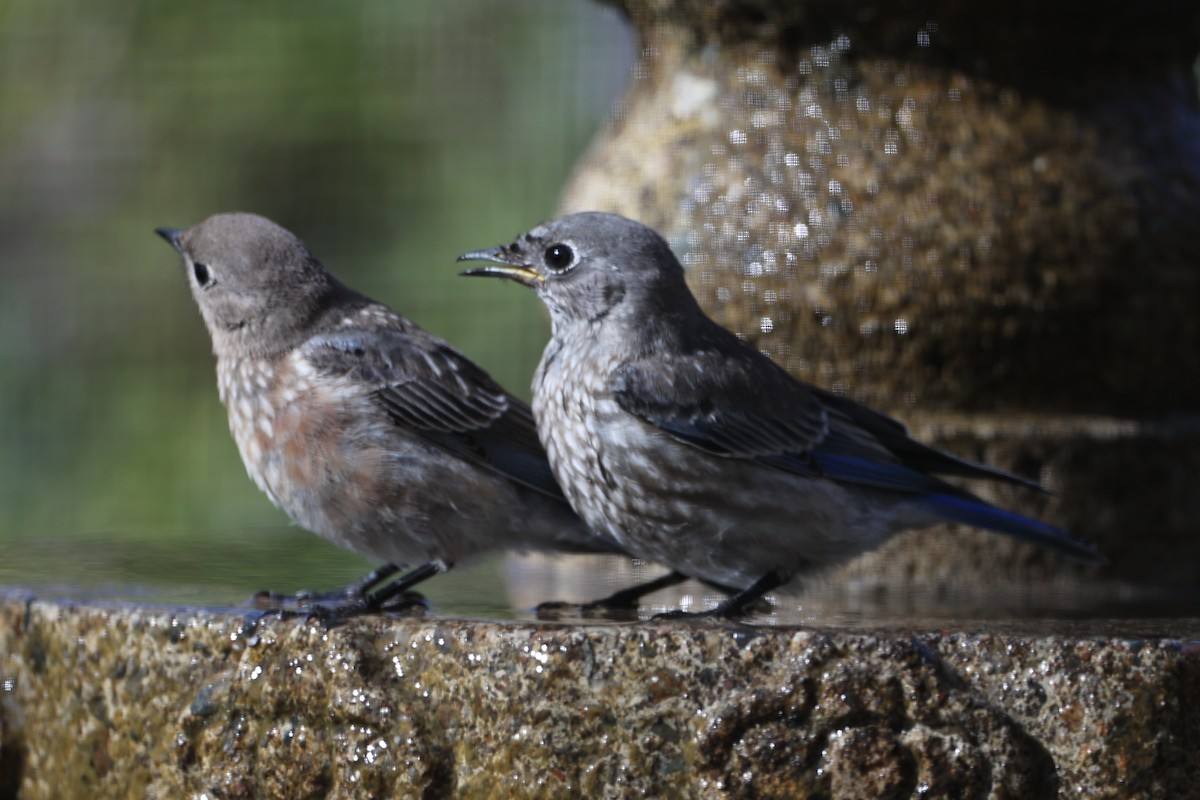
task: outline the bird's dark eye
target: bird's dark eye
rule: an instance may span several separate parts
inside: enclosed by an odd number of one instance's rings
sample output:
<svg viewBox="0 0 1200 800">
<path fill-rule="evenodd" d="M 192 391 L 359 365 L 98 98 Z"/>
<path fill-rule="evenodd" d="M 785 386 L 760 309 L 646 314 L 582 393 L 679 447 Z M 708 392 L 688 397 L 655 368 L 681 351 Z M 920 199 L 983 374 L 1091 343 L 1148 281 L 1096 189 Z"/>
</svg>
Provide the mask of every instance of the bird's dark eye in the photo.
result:
<svg viewBox="0 0 1200 800">
<path fill-rule="evenodd" d="M 204 263 L 195 262 L 193 265 L 193 273 L 197 282 L 200 287 L 206 287 L 211 283 L 212 279 L 211 273 L 208 267 Z"/>
<path fill-rule="evenodd" d="M 558 271 L 562 271 L 571 266 L 574 261 L 575 255 L 572 249 L 565 244 L 558 243 L 552 245 L 547 248 L 544 254 L 544 259 L 547 266 L 551 269 Z"/>
</svg>

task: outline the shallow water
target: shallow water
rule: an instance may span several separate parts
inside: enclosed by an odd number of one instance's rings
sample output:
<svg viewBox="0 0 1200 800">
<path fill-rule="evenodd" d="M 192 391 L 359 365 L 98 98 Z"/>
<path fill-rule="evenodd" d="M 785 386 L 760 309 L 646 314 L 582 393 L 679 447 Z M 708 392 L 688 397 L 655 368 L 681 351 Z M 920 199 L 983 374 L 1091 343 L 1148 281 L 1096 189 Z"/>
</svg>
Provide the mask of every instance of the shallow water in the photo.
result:
<svg viewBox="0 0 1200 800">
<path fill-rule="evenodd" d="M 367 574 L 377 564 L 330 545 L 303 530 L 266 528 L 198 535 L 191 538 L 175 534 L 169 539 L 117 534 L 72 535 L 1 541 L 0 585 L 21 587 L 39 595 L 72 599 L 132 601 L 155 604 L 233 607 L 244 605 L 257 592 L 265 590 L 288 593 L 305 590 L 326 591 L 337 589 Z M 506 618 L 514 615 L 505 596 L 503 573 L 496 558 L 428 581 L 420 589 L 439 612 L 491 618 Z"/>
<path fill-rule="evenodd" d="M 375 565 L 299 530 L 269 528 L 166 540 L 105 534 L 42 537 L 1 542 L 0 587 L 48 598 L 177 606 L 249 608 L 250 598 L 258 591 L 334 590 L 364 575 Z M 817 579 L 801 595 L 775 596 L 773 606 L 746 618 L 745 623 L 867 629 L 939 630 L 1191 638 L 1200 636 L 1200 592 L 1188 594 L 1122 584 L 1082 585 L 1072 582 L 982 590 L 968 585 L 925 589 L 835 584 Z M 419 586 L 436 616 L 594 624 L 642 619 L 676 608 L 695 611 L 715 606 L 724 596 L 693 581 L 647 596 L 638 612 L 595 612 L 579 605 L 662 573 L 658 568 L 608 556 L 502 555 L 452 570 Z M 563 600 L 563 606 L 538 611 L 538 604 Z"/>
</svg>

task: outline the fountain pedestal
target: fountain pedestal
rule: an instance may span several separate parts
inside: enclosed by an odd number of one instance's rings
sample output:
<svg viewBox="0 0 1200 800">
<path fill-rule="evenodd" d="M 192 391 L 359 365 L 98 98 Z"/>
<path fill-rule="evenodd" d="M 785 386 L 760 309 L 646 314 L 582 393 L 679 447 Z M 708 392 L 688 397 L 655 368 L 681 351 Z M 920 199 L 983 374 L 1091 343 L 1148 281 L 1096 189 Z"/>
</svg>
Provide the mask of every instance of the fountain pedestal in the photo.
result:
<svg viewBox="0 0 1200 800">
<path fill-rule="evenodd" d="M 197 797 L 315 798 L 320 797 L 875 797 L 1166 798 L 1187 796 L 1200 778 L 1200 657 L 1194 644 L 1116 628 L 971 632 L 754 628 L 712 624 L 562 625 L 371 617 L 329 629 L 302 620 L 266 621 L 249 633 L 236 613 L 27 602 L 10 594 L 0 597 L 0 798 Z M 1173 625 L 1173 635 L 1200 635 L 1195 621 Z"/>
<path fill-rule="evenodd" d="M 1001 496 L 1006 506 L 1059 523 L 1096 542 L 1113 562 L 1113 578 L 1195 587 L 1200 581 L 1200 502 L 1185 480 L 1200 464 L 1200 193 L 1200 105 L 1193 68 L 1200 45 L 1200 12 L 1188 4 L 1103 2 L 1081 13 L 1069 4 L 754 0 L 622 0 L 640 36 L 641 56 L 626 96 L 563 194 L 561 210 L 604 209 L 637 218 L 665 233 L 686 265 L 693 290 L 712 316 L 759 347 L 798 377 L 849 395 L 911 422 L 923 440 L 1042 480 L 1060 495 L 1055 503 L 1027 492 Z M 1020 580 L 1041 557 L 985 537 L 950 546 L 941 535 L 901 538 L 882 558 L 912 562 L 915 575 L 933 546 L 938 561 L 983 582 Z"/>
</svg>

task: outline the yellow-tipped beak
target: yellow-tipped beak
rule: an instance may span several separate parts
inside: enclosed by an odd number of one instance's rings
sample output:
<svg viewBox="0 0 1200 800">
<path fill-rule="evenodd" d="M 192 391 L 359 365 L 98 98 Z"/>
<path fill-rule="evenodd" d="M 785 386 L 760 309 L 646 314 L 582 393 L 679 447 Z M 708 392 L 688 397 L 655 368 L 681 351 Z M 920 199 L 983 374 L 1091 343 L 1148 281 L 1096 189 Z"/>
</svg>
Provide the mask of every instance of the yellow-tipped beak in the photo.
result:
<svg viewBox="0 0 1200 800">
<path fill-rule="evenodd" d="M 472 251 L 458 257 L 457 261 L 482 261 L 493 262 L 487 265 L 463 271 L 461 275 L 470 277 L 483 276 L 509 279 L 529 287 L 535 287 L 544 281 L 544 276 L 530 265 L 520 262 L 504 247 L 486 250 Z"/>
</svg>

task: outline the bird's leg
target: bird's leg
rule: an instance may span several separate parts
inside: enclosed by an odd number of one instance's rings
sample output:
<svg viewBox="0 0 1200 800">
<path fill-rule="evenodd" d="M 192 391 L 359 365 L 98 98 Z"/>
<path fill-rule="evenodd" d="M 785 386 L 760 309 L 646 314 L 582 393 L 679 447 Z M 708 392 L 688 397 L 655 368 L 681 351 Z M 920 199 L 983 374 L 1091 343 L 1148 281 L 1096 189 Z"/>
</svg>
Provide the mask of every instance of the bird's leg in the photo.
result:
<svg viewBox="0 0 1200 800">
<path fill-rule="evenodd" d="M 629 619 L 635 619 L 637 615 L 631 614 L 639 608 L 641 599 L 646 595 L 658 590 L 679 584 L 690 577 L 676 570 L 666 574 L 613 593 L 603 598 L 578 606 L 579 611 L 584 617 L 597 615 L 607 618 L 622 618 L 627 615 L 615 612 L 629 612 Z M 572 604 L 560 601 L 547 601 L 538 605 L 535 610 L 539 618 L 556 618 L 565 610 L 572 608 Z"/>
<path fill-rule="evenodd" d="M 385 564 L 340 589 L 322 593 L 301 593 L 296 596 L 304 602 L 315 602 L 345 600 L 359 600 L 364 598 L 371 587 L 391 577 L 400 571 L 400 566 L 393 564 Z"/>
<path fill-rule="evenodd" d="M 380 610 L 386 606 L 390 608 L 408 606 L 427 605 L 425 598 L 417 593 L 408 591 L 414 586 L 423 581 L 448 571 L 451 565 L 438 561 L 431 561 L 416 568 L 378 589 L 362 596 L 363 611 Z"/>
<path fill-rule="evenodd" d="M 277 609 L 280 620 L 295 617 L 316 618 L 328 624 L 339 624 L 353 617 L 383 610 L 390 611 L 414 608 L 428 609 L 427 600 L 418 593 L 410 591 L 411 587 L 429 578 L 447 571 L 450 567 L 440 562 L 431 562 L 420 566 L 372 592 L 365 591 L 370 586 L 399 571 L 399 567 L 389 564 L 375 571 L 348 589 L 358 585 L 363 585 L 357 596 L 334 594 L 334 600 L 341 601 L 330 605 L 307 603 L 297 610 Z"/>
<path fill-rule="evenodd" d="M 618 609 L 629 609 L 638 607 L 642 598 L 646 595 L 662 589 L 677 585 L 690 578 L 685 574 L 677 571 L 673 571 L 664 575 L 615 592 L 605 597 L 583 605 L 583 610 Z"/>
<path fill-rule="evenodd" d="M 362 601 L 371 587 L 400 571 L 400 567 L 393 564 L 386 564 L 377 568 L 366 575 L 342 588 L 325 592 L 316 592 L 305 590 L 298 592 L 294 595 L 269 591 L 261 591 L 254 595 L 251 602 L 257 606 L 295 602 L 301 604 L 349 602 Z"/>
<path fill-rule="evenodd" d="M 680 618 L 697 618 L 702 617 L 725 618 L 740 615 L 769 592 L 787 582 L 787 578 L 776 570 L 764 575 L 749 587 L 734 594 L 712 609 L 698 612 L 687 612 L 679 610 L 664 613 L 654 617 L 659 619 Z"/>
<path fill-rule="evenodd" d="M 368 591 L 370 587 L 398 572 L 400 568 L 393 564 L 384 565 L 343 590 L 320 596 L 310 595 L 304 598 L 299 608 L 291 609 L 282 606 L 264 610 L 259 614 L 270 614 L 281 619 L 286 619 L 299 617 L 320 619 L 327 624 L 338 624 L 358 615 L 385 610 L 389 611 L 428 606 L 426 599 L 418 593 L 409 591 L 411 587 L 429 578 L 447 571 L 450 567 L 440 562 L 431 562 L 420 566 L 372 592 Z M 326 598 L 331 600 L 331 604 L 320 604 L 312 600 Z"/>
</svg>

